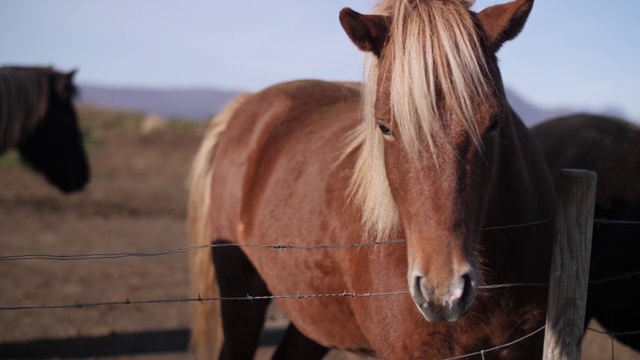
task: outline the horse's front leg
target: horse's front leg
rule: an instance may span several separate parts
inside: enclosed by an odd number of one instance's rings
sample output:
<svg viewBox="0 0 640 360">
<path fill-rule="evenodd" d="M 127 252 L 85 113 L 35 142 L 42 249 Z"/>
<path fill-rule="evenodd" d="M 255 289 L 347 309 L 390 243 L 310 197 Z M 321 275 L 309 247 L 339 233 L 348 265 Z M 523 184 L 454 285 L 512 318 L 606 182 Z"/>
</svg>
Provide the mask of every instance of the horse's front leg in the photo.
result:
<svg viewBox="0 0 640 360">
<path fill-rule="evenodd" d="M 321 359 L 328 353 L 329 349 L 319 344 L 307 337 L 299 331 L 293 323 L 290 324 L 282 341 L 273 356 L 273 360 L 307 359 L 308 360 Z"/>
<path fill-rule="evenodd" d="M 261 332 L 264 325 L 266 310 L 271 300 L 226 300 L 221 302 L 222 322 L 224 341 L 220 355 L 221 360 L 231 360 L 253 359 L 258 346 Z M 213 250 L 213 259 L 221 297 L 225 298 L 230 297 L 267 296 L 271 295 L 265 283 L 248 258 L 239 247 L 224 247 Z"/>
</svg>

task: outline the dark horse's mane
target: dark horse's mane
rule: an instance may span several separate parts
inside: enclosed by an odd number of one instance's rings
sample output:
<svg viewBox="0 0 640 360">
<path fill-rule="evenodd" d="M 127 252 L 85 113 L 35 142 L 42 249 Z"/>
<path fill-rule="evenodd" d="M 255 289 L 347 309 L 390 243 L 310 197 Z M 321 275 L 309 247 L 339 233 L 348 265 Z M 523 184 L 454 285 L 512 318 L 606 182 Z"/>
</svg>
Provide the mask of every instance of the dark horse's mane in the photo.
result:
<svg viewBox="0 0 640 360">
<path fill-rule="evenodd" d="M 65 81 L 69 75 L 58 72 L 50 67 L 1 67 L 0 72 L 0 153 L 17 146 L 38 124 L 45 116 L 50 97 L 54 93 L 63 98 L 70 99 L 74 97 L 78 91 L 71 81 Z"/>
</svg>

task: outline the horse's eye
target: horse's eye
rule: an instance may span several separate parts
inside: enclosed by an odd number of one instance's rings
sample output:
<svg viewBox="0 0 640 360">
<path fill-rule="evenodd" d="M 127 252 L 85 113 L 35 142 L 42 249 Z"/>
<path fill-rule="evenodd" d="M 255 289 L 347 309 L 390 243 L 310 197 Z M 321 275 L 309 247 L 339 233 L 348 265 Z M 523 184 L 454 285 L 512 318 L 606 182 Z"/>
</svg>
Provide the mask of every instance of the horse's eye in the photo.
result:
<svg viewBox="0 0 640 360">
<path fill-rule="evenodd" d="M 492 133 L 497 132 L 495 131 L 499 130 L 501 124 L 500 119 L 496 118 L 495 118 L 487 128 L 486 132 L 489 134 Z"/>
<path fill-rule="evenodd" d="M 394 135 L 392 131 L 386 123 L 380 120 L 376 120 L 376 122 L 380 130 L 384 136 L 386 136 L 393 137 Z"/>
</svg>

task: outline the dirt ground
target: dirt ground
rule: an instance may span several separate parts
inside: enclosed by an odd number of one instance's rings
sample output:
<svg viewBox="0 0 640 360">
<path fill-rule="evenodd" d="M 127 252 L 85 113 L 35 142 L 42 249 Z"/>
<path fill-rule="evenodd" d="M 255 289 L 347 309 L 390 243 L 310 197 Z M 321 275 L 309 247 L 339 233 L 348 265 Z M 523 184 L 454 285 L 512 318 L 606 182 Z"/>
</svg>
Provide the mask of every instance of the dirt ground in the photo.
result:
<svg viewBox="0 0 640 360">
<path fill-rule="evenodd" d="M 185 180 L 190 162 L 199 144 L 204 126 L 173 121 L 144 132 L 141 116 L 84 108 L 80 111 L 93 173 L 92 182 L 82 193 L 67 196 L 60 194 L 40 177 L 19 164 L 14 153 L 0 158 L 0 256 L 20 254 L 70 254 L 136 252 L 153 253 L 186 246 L 184 223 L 186 198 Z M 189 359 L 187 349 L 190 303 L 164 303 L 143 305 L 112 305 L 86 308 L 0 311 L 0 359 L 33 358 Z M 0 261 L 0 307 L 58 305 L 132 300 L 175 299 L 194 297 L 189 291 L 187 254 L 153 257 L 131 257 L 107 260 L 57 261 L 34 260 Z M 611 359 L 611 344 L 606 336 L 588 332 L 582 359 Z M 615 359 L 639 359 L 639 355 L 615 343 Z M 271 348 L 265 346 L 258 358 L 266 358 Z M 345 359 L 346 355 L 334 352 L 331 359 Z"/>
</svg>

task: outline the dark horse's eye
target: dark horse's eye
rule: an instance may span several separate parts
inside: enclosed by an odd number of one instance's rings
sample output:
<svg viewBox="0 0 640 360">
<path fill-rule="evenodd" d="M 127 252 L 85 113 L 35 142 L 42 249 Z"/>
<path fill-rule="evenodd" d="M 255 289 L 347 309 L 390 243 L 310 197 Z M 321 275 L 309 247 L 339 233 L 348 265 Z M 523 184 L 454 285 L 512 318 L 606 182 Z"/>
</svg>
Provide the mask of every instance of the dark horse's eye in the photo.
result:
<svg viewBox="0 0 640 360">
<path fill-rule="evenodd" d="M 498 130 L 499 130 L 501 123 L 499 118 L 496 118 L 492 120 L 491 124 L 487 127 L 486 132 L 488 134 L 496 132 Z"/>
<path fill-rule="evenodd" d="M 391 129 L 384 122 L 380 120 L 376 120 L 376 122 L 379 128 L 383 135 L 391 137 L 395 136 L 394 135 Z"/>
</svg>

